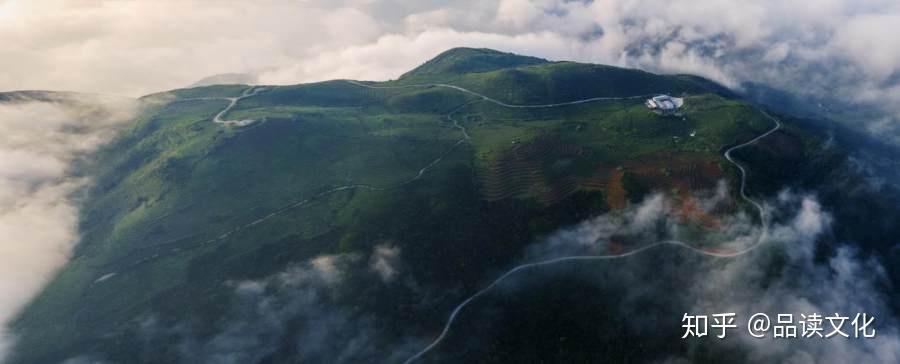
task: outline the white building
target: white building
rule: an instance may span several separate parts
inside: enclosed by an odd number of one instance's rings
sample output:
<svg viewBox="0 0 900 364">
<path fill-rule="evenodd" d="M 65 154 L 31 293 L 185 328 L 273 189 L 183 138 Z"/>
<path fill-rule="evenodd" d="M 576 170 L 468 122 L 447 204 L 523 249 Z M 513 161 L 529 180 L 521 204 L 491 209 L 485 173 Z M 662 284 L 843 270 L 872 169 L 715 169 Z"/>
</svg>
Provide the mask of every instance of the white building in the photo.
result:
<svg viewBox="0 0 900 364">
<path fill-rule="evenodd" d="M 666 95 L 659 95 L 649 99 L 645 102 L 646 106 L 650 109 L 664 114 L 669 114 L 673 113 L 679 109 L 683 104 L 683 98 L 677 98 Z"/>
</svg>

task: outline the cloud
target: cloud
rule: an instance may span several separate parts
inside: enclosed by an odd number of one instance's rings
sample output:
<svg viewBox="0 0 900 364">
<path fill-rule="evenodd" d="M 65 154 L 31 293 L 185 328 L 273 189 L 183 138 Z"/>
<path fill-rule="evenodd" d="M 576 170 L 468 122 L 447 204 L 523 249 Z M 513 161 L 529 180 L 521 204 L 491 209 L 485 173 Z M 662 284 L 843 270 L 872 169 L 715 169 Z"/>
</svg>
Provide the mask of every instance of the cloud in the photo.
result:
<svg viewBox="0 0 900 364">
<path fill-rule="evenodd" d="M 0 89 L 61 89 L 134 95 L 187 86 L 216 75 L 243 75 L 239 77 L 212 77 L 216 81 L 291 84 L 341 78 L 380 80 L 395 78 L 446 49 L 459 46 L 486 47 L 552 59 L 604 63 L 666 73 L 689 73 L 704 76 L 738 89 L 762 85 L 793 94 L 810 102 L 798 104 L 804 113 L 842 111 L 840 118 L 865 125 L 873 133 L 897 144 L 896 132 L 886 135 L 873 130 L 897 129 L 900 106 L 900 45 L 891 36 L 900 30 L 900 4 L 890 0 L 836 0 L 789 2 L 779 1 L 736 2 L 675 0 L 623 0 L 569 1 L 562 0 L 436 1 L 312 1 L 268 0 L 248 8 L 238 1 L 189 0 L 72 2 L 59 0 L 0 1 L 0 67 L 8 71 L 0 76 Z M 861 107 L 881 114 L 858 113 Z"/>
<path fill-rule="evenodd" d="M 728 253 L 741 251 L 756 244 L 760 240 L 761 230 L 746 211 L 739 210 L 727 215 L 716 211 L 733 209 L 734 202 L 724 181 L 720 181 L 714 191 L 694 191 L 694 196 L 688 199 L 676 199 L 661 193 L 650 194 L 641 204 L 632 205 L 622 211 L 598 216 L 552 234 L 541 243 L 531 246 L 527 254 L 530 261 L 564 256 L 606 254 L 641 248 L 655 243 L 676 241 L 688 242 L 699 248 L 715 243 L 714 253 Z M 703 226 L 703 234 L 695 234 L 693 227 Z"/>
<path fill-rule="evenodd" d="M 9 71 L 0 78 L 0 89 L 55 88 L 137 94 L 188 85 L 204 76 L 227 73 L 262 73 L 261 83 L 296 83 L 332 78 L 393 78 L 450 46 L 488 46 L 555 59 L 567 59 L 635 66 L 659 71 L 699 73 L 730 84 L 751 80 L 803 92 L 830 93 L 837 89 L 848 89 L 841 96 L 853 97 L 867 86 L 896 86 L 900 50 L 890 36 L 897 32 L 900 5 L 890 0 L 791 2 L 769 0 L 749 3 L 676 0 L 578 1 L 544 0 L 458 1 L 454 2 L 424 1 L 412 4 L 396 1 L 305 1 L 269 0 L 249 8 L 236 1 L 106 1 L 90 3 L 53 0 L 0 2 L 0 41 L 4 42 L 2 66 Z"/>
<path fill-rule="evenodd" d="M 89 179 L 73 176 L 70 167 L 77 158 L 95 149 L 110 137 L 118 125 L 131 117 L 135 105 L 127 100 L 101 97 L 69 95 L 54 101 L 39 101 L 27 98 L 0 103 L 0 126 L 4 127 L 0 139 L 0 237 L 0 319 L 4 327 L 68 258 L 70 250 L 78 241 L 78 208 L 73 195 L 89 183 Z M 11 343 L 12 337 L 6 333 L 0 333 L 0 358 Z"/>
<path fill-rule="evenodd" d="M 727 340 L 707 341 L 736 357 L 753 362 L 819 362 L 857 360 L 865 362 L 893 362 L 900 358 L 900 332 L 880 285 L 886 281 L 885 270 L 879 261 L 843 244 L 831 251 L 821 244 L 837 222 L 813 196 L 785 190 L 766 203 L 774 219 L 762 245 L 739 257 L 723 259 L 707 256 L 676 245 L 661 245 L 628 258 L 600 261 L 566 270 L 567 264 L 543 267 L 533 273 L 512 275 L 488 294 L 505 296 L 543 289 L 560 279 L 576 276 L 609 294 L 588 298 L 580 297 L 578 302 L 592 305 L 609 299 L 620 312 L 609 314 L 630 319 L 619 329 L 626 333 L 640 332 L 645 351 L 660 354 L 670 362 L 688 362 L 697 359 L 686 351 L 672 351 L 674 339 L 659 323 L 670 322 L 676 330 L 681 313 L 703 314 L 734 312 L 744 320 L 755 312 L 829 315 L 836 312 L 850 316 L 863 311 L 878 318 L 876 339 L 843 339 L 827 341 L 754 339 L 742 330 L 731 331 Z M 425 347 L 433 337 L 406 336 L 414 329 L 391 330 L 397 317 L 385 316 L 359 297 L 362 287 L 372 287 L 374 282 L 394 282 L 401 278 L 402 256 L 400 248 L 387 243 L 374 246 L 369 254 L 355 253 L 318 256 L 289 266 L 282 271 L 263 278 L 224 282 L 231 296 L 228 312 L 215 321 L 213 329 L 200 329 L 191 318 L 173 322 L 149 313 L 138 324 L 140 361 L 160 361 L 157 344 L 176 354 L 164 357 L 165 361 L 232 363 L 273 361 L 336 362 L 399 362 Z M 539 241 L 522 253 L 525 263 L 564 256 L 622 253 L 664 240 L 680 239 L 707 253 L 738 251 L 754 245 L 761 234 L 758 223 L 736 206 L 725 182 L 712 191 L 699 191 L 692 197 L 653 194 L 641 203 L 564 228 Z M 484 296 L 470 304 L 452 328 L 450 336 L 466 337 L 467 345 L 479 346 L 482 331 L 454 333 L 469 326 L 464 321 L 478 322 L 488 329 L 502 312 L 496 302 L 517 302 L 509 299 L 491 300 Z M 707 225 L 705 235 L 689 241 L 684 226 L 702 223 L 714 218 L 718 223 Z M 420 298 L 448 288 L 416 284 L 416 289 L 397 284 L 390 287 L 412 291 Z M 378 302 L 395 296 L 397 292 L 378 288 Z M 458 348 L 447 341 L 428 357 L 441 359 L 441 348 Z M 89 353 L 73 359 L 102 360 L 100 353 Z M 650 305 L 654 310 L 646 311 L 648 302 L 663 302 L 663 306 Z M 684 206 L 699 206 L 699 212 Z"/>
<path fill-rule="evenodd" d="M 202 362 L 235 363 L 257 362 L 266 356 L 274 354 L 278 350 L 284 336 L 288 335 L 288 322 L 301 322 L 302 329 L 296 338 L 300 357 L 306 360 L 317 358 L 331 345 L 330 341 L 346 339 L 345 335 L 368 335 L 365 320 L 355 321 L 348 312 L 329 308 L 335 289 L 344 282 L 346 271 L 360 257 L 353 255 L 328 255 L 317 257 L 307 262 L 292 266 L 285 271 L 257 281 L 233 282 L 238 299 L 233 315 L 221 332 L 206 340 L 198 339 L 186 335 L 182 350 L 184 362 Z M 359 350 L 372 350 L 364 347 Z"/>
<path fill-rule="evenodd" d="M 755 362 L 796 362 L 800 363 L 823 362 L 895 362 L 900 359 L 900 335 L 895 318 L 881 287 L 886 281 L 884 268 L 876 258 L 866 256 L 850 245 L 838 245 L 823 262 L 818 262 L 815 255 L 823 249 L 816 244 L 829 232 L 835 222 L 812 196 L 788 195 L 781 203 L 781 208 L 796 208 L 794 216 L 772 230 L 772 248 L 781 251 L 787 259 L 779 263 L 779 256 L 761 252 L 745 260 L 711 268 L 704 275 L 709 278 L 700 281 L 691 292 L 697 313 L 715 308 L 737 313 L 745 319 L 756 312 L 777 313 L 791 313 L 798 321 L 800 313 L 818 313 L 824 315 L 839 313 L 853 318 L 855 314 L 864 312 L 876 317 L 877 334 L 875 339 L 833 339 L 826 341 L 805 339 L 795 340 L 756 339 L 742 333 L 737 340 L 727 343 L 749 351 L 750 359 Z M 721 294 L 723 287 L 739 288 L 726 295 Z M 779 274 L 773 280 L 767 273 L 774 268 Z M 849 322 L 844 330 L 853 335 Z M 826 323 L 825 330 L 831 329 Z"/>
<path fill-rule="evenodd" d="M 735 312 L 739 326 L 724 340 L 705 338 L 704 344 L 721 347 L 718 351 L 732 358 L 745 358 L 749 362 L 895 362 L 900 359 L 900 330 L 883 288 L 888 281 L 884 267 L 877 258 L 865 255 L 851 245 L 837 244 L 832 248 L 821 245 L 837 222 L 814 197 L 785 190 L 767 205 L 777 217 L 761 246 L 739 257 L 725 259 L 706 256 L 679 246 L 663 245 L 628 258 L 596 261 L 589 267 L 566 270 L 566 263 L 541 268 L 542 274 L 515 275 L 498 287 L 494 294 L 513 295 L 554 284 L 541 277 L 578 276 L 614 296 L 619 312 L 609 315 L 627 319 L 620 334 L 639 332 L 646 352 L 663 353 L 664 362 L 691 362 L 699 359 L 693 354 L 672 351 L 671 342 L 679 337 L 652 337 L 654 332 L 669 333 L 659 322 L 676 323 L 683 313 L 711 315 L 715 313 Z M 530 248 L 526 261 L 539 261 L 561 256 L 621 253 L 637 249 L 658 240 L 677 236 L 680 217 L 672 212 L 679 202 L 658 193 L 622 212 L 603 215 L 557 232 Z M 773 319 L 779 313 L 793 314 L 796 323 L 801 314 L 816 313 L 826 316 L 838 313 L 852 318 L 862 312 L 876 317 L 876 337 L 871 339 L 772 339 L 757 339 L 746 333 L 746 320 L 756 312 L 768 313 Z M 752 244 L 758 234 L 758 224 L 747 218 L 725 219 L 719 230 L 737 232 L 731 238 Z M 489 301 L 466 309 L 482 313 L 468 316 L 473 321 L 492 320 L 499 308 Z M 722 252 L 722 248 L 695 241 L 684 241 L 709 252 Z M 698 204 L 708 206 L 722 194 L 713 193 Z M 699 345 L 696 341 L 684 340 L 685 348 Z M 849 320 L 844 329 L 853 336 Z M 825 320 L 825 334 L 831 328 Z M 629 240 L 632 245 L 620 246 Z"/>
<path fill-rule="evenodd" d="M 297 336 L 293 338 L 299 346 L 299 356 L 307 360 L 315 359 L 332 345 L 329 341 L 344 341 L 347 335 L 367 335 L 365 321 L 357 321 L 346 311 L 332 307 L 335 293 L 344 282 L 347 269 L 360 258 L 355 255 L 324 255 L 289 267 L 284 271 L 259 280 L 230 281 L 224 283 L 233 289 L 235 299 L 228 317 L 212 336 L 201 336 L 196 333 L 188 319 L 168 326 L 153 315 L 145 317 L 140 324 L 140 333 L 146 341 L 165 340 L 178 342 L 178 357 L 181 362 L 208 363 L 237 363 L 258 362 L 264 358 L 276 354 L 285 337 Z M 290 323 L 298 324 L 303 327 L 295 335 L 289 332 Z M 150 361 L 158 360 L 151 351 L 143 354 L 142 360 Z"/>
<path fill-rule="evenodd" d="M 397 362 L 421 344 L 420 340 L 389 335 L 381 317 L 360 307 L 367 307 L 360 301 L 358 285 L 371 285 L 370 277 L 387 282 L 397 278 L 396 264 L 400 254 L 399 248 L 386 245 L 379 245 L 373 248 L 368 260 L 358 253 L 319 256 L 291 265 L 282 271 L 260 279 L 224 282 L 233 294 L 229 312 L 222 316 L 212 333 L 201 333 L 190 319 L 171 323 L 156 315 L 146 315 L 139 324 L 140 340 L 145 343 L 164 342 L 177 348 L 175 356 L 164 360 L 190 363 L 238 363 L 259 362 L 264 360 L 342 363 L 375 362 Z M 162 360 L 158 353 L 143 345 L 140 360 L 152 362 Z"/>
<path fill-rule="evenodd" d="M 388 283 L 392 282 L 398 276 L 398 266 L 400 263 L 400 256 L 401 250 L 399 247 L 382 244 L 375 247 L 369 261 L 369 268 L 380 276 L 383 282 Z"/>
<path fill-rule="evenodd" d="M 338 45 L 344 47 L 370 42 L 379 30 L 378 22 L 354 7 L 333 8 L 317 7 L 299 1 L 269 1 L 250 7 L 239 1 L 106 1 L 91 3 L 50 0 L 34 1 L 0 1 L 0 40 L 6 45 L 0 53 L 4 59 L 17 58 L 14 62 L 3 62 L 8 71 L 0 79 L 0 89 L 65 89 L 137 95 L 157 90 L 182 87 L 208 75 L 233 72 L 242 73 L 274 66 L 283 66 Z"/>
</svg>

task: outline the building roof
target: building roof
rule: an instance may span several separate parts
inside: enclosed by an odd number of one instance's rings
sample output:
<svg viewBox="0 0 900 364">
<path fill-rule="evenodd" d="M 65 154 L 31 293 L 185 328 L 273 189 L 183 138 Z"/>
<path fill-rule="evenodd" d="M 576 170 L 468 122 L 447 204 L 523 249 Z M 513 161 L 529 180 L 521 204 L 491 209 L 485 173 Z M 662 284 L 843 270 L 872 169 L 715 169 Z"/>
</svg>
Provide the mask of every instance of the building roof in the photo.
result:
<svg viewBox="0 0 900 364">
<path fill-rule="evenodd" d="M 658 109 L 664 111 L 671 111 L 675 110 L 679 108 L 683 105 L 683 99 L 679 98 L 674 98 L 668 95 L 659 95 L 647 100 L 646 104 L 649 108 L 654 109 Z"/>
</svg>

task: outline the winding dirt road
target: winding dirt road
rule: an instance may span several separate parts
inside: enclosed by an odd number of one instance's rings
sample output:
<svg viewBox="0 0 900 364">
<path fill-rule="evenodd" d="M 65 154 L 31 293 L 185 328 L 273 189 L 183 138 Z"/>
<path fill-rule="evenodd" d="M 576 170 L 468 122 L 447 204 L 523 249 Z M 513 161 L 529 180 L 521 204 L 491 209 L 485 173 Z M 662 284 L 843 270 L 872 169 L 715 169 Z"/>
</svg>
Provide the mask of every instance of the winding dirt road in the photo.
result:
<svg viewBox="0 0 900 364">
<path fill-rule="evenodd" d="M 213 117 L 213 122 L 219 124 L 242 127 L 250 124 L 257 120 L 253 119 L 246 119 L 226 120 L 222 119 L 227 113 L 231 111 L 238 102 L 242 99 L 253 96 L 266 89 L 261 87 L 250 87 L 242 93 L 241 97 L 229 97 L 221 98 L 229 101 L 229 104 L 222 110 Z"/>
</svg>

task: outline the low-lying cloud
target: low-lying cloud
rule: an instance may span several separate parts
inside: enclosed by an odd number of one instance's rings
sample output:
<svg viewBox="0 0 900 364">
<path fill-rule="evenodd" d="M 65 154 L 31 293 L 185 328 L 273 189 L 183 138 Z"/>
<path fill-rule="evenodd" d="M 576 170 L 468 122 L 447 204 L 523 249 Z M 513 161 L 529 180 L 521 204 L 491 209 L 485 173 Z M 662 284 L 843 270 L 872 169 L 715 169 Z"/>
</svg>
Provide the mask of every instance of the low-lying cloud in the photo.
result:
<svg viewBox="0 0 900 364">
<path fill-rule="evenodd" d="M 631 258 L 618 260 L 598 260 L 594 266 L 603 275 L 584 268 L 564 274 L 583 274 L 603 289 L 622 290 L 620 312 L 611 315 L 630 318 L 627 325 L 634 327 L 654 328 L 661 324 L 658 312 L 640 312 L 636 302 L 664 302 L 670 312 L 661 315 L 736 313 L 738 328 L 729 332 L 727 340 L 705 338 L 706 344 L 721 345 L 731 356 L 753 362 L 815 363 L 820 362 L 895 362 L 900 360 L 900 332 L 884 286 L 889 283 L 883 266 L 877 257 L 864 254 L 852 245 L 839 243 L 829 248 L 820 245 L 829 239 L 833 225 L 838 224 L 813 195 L 794 193 L 786 190 L 767 204 L 776 218 L 760 246 L 739 257 L 719 258 L 673 245 L 655 247 Z M 620 253 L 639 248 L 659 239 L 676 239 L 678 232 L 678 216 L 672 212 L 676 202 L 657 194 L 619 214 L 602 215 L 551 235 L 547 240 L 532 247 L 527 261 L 535 261 L 562 256 Z M 777 313 L 794 314 L 793 321 L 800 320 L 800 314 L 818 313 L 824 317 L 838 313 L 849 317 L 844 329 L 852 338 L 812 339 L 773 339 L 770 332 L 766 339 L 752 338 L 746 331 L 747 319 L 757 312 L 768 313 L 774 322 Z M 718 229 L 734 232 L 730 240 L 753 244 L 760 232 L 759 224 L 745 217 L 726 220 Z M 530 282 L 536 275 L 522 275 L 510 279 L 498 288 L 498 294 L 514 295 L 552 283 L 545 280 Z M 850 322 L 858 312 L 876 317 L 876 338 L 854 339 Z M 672 353 L 661 360 L 670 363 L 690 362 L 697 359 L 684 353 Z M 690 244 L 715 253 L 724 252 L 720 246 L 702 248 L 703 242 L 684 240 Z M 626 236 L 632 236 L 634 245 L 623 249 L 619 242 Z M 675 326 L 680 317 L 662 317 Z M 563 270 L 561 263 L 544 271 Z M 823 320 L 824 335 L 832 328 Z M 687 346 L 700 345 L 687 339 Z M 667 342 L 681 339 L 672 336 Z"/>
<path fill-rule="evenodd" d="M 693 251 L 679 245 L 661 245 L 625 259 L 597 261 L 568 271 L 568 263 L 544 267 L 527 274 L 512 275 L 485 296 L 499 297 L 542 289 L 560 279 L 575 275 L 609 293 L 621 312 L 609 314 L 632 318 L 626 324 L 644 334 L 673 331 L 658 327 L 667 323 L 676 329 L 682 312 L 697 314 L 736 312 L 739 326 L 724 340 L 707 337 L 705 342 L 748 362 L 895 362 L 900 359 L 900 332 L 881 285 L 887 283 L 882 262 L 848 245 L 823 246 L 836 222 L 814 195 L 785 191 L 766 202 L 773 221 L 760 246 L 738 257 L 722 258 L 703 254 L 737 251 L 757 243 L 762 232 L 759 222 L 735 205 L 723 183 L 718 190 L 696 195 L 694 202 L 704 212 L 720 218 L 705 237 L 718 236 L 719 241 L 684 240 L 703 251 Z M 166 325 L 152 315 L 141 321 L 139 330 L 148 342 L 176 343 L 179 360 L 186 362 L 256 362 L 262 360 L 299 360 L 305 362 L 400 362 L 427 345 L 433 337 L 408 334 L 417 330 L 402 329 L 400 335 L 386 334 L 392 319 L 360 307 L 356 287 L 382 281 L 382 289 L 405 288 L 401 250 L 393 245 L 381 244 L 365 254 L 322 255 L 291 266 L 281 272 L 260 279 L 224 282 L 235 298 L 233 307 L 212 335 L 198 335 L 189 320 Z M 522 261 L 533 262 L 565 256 L 623 253 L 661 240 L 680 238 L 685 226 L 683 200 L 656 193 L 626 210 L 599 216 L 550 235 L 524 251 Z M 877 337 L 869 339 L 757 339 L 746 334 L 746 319 L 756 312 L 795 314 L 808 313 L 853 315 L 864 312 L 876 317 Z M 495 305 L 508 300 L 483 297 L 470 303 L 450 331 L 466 329 L 467 321 L 491 321 L 503 310 Z M 678 363 L 697 359 L 688 352 L 670 352 L 671 344 L 658 352 L 661 362 Z M 467 348 L 444 342 L 426 356 L 430 360 L 451 360 L 443 356 Z M 460 332 L 467 345 L 479 345 L 483 332 Z M 640 311 L 649 302 L 665 302 L 664 313 Z M 650 351 L 654 342 L 670 343 L 680 337 L 645 337 Z M 445 292 L 447 288 L 416 285 L 417 295 L 431 290 Z M 602 298 L 579 297 L 586 304 Z M 700 344 L 687 338 L 686 347 Z M 564 306 L 559 313 L 546 313 L 551 316 L 567 313 Z"/>
<path fill-rule="evenodd" d="M 129 100 L 91 96 L 51 95 L 52 101 L 38 100 L 26 96 L 14 97 L 12 101 L 0 102 L 0 165 L 0 259 L 0 325 L 5 326 L 67 259 L 71 249 L 78 240 L 78 214 L 76 193 L 89 183 L 89 178 L 75 176 L 70 168 L 77 158 L 94 150 L 111 136 L 118 125 L 131 117 L 134 106 Z M 0 328 L 0 359 L 14 339 Z"/>
<path fill-rule="evenodd" d="M 401 250 L 399 247 L 383 244 L 375 247 L 371 256 L 369 264 L 369 268 L 374 272 L 378 274 L 381 279 L 386 283 L 392 282 L 397 276 L 399 274 L 398 269 L 401 259 Z"/>
<path fill-rule="evenodd" d="M 397 339 L 390 335 L 383 317 L 358 307 L 366 307 L 356 287 L 377 282 L 391 285 L 398 276 L 397 266 L 400 255 L 399 248 L 387 245 L 376 245 L 368 256 L 358 253 L 323 255 L 292 264 L 282 271 L 260 279 L 228 281 L 223 283 L 233 297 L 230 310 L 217 321 L 216 331 L 211 334 L 200 334 L 192 319 L 166 323 L 152 313 L 141 319 L 137 331 L 144 343 L 165 342 L 174 355 L 160 360 L 159 352 L 149 347 L 141 347 L 137 356 L 142 361 L 153 362 L 164 360 L 188 363 L 252 363 L 269 361 L 280 362 L 339 363 L 399 362 L 423 343 L 418 339 Z M 103 359 L 102 353 L 91 353 L 72 358 Z"/>
</svg>

